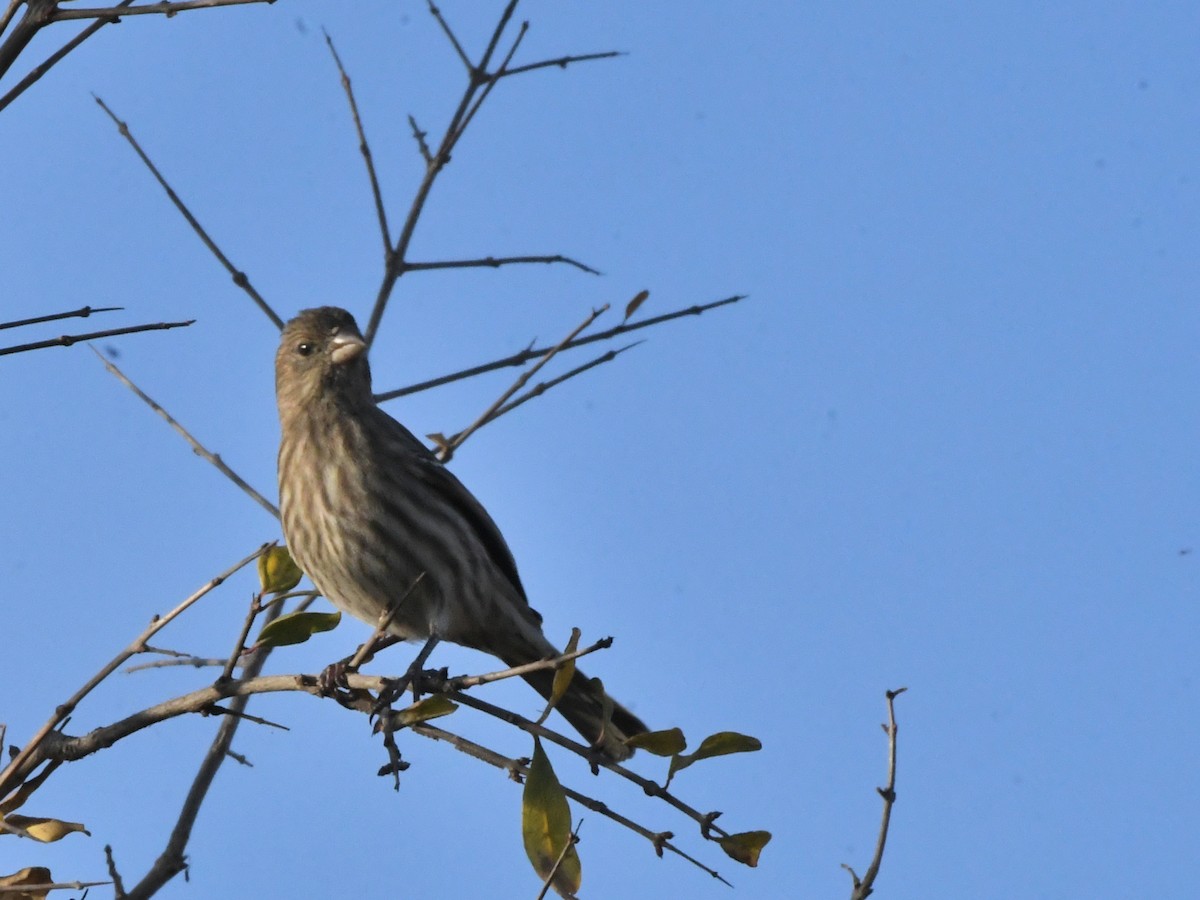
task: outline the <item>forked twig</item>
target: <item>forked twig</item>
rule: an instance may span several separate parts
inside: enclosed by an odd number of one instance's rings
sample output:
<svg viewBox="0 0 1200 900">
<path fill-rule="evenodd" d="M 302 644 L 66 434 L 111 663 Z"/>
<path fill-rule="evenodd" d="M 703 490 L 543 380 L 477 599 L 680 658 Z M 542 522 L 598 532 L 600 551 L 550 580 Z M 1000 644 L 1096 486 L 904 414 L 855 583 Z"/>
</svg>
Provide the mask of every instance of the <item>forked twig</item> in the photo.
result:
<svg viewBox="0 0 1200 900">
<path fill-rule="evenodd" d="M 469 436 L 493 419 L 502 406 L 527 383 L 529 379 L 610 307 L 606 304 L 600 308 L 593 311 L 556 346 L 545 352 L 539 361 L 525 372 L 486 410 L 471 425 L 444 441 L 439 441 L 438 455 L 443 463 L 448 462 L 456 449 L 462 445 Z"/>
</svg>

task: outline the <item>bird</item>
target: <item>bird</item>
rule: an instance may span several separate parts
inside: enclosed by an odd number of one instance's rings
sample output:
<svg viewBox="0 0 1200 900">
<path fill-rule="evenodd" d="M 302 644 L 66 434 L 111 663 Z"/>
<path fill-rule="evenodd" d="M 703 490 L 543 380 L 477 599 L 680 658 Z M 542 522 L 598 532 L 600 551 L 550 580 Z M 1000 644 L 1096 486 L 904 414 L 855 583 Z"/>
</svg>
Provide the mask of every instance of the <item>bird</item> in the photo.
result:
<svg viewBox="0 0 1200 900">
<path fill-rule="evenodd" d="M 436 638 L 492 654 L 511 668 L 560 654 L 542 631 L 542 616 L 530 606 L 509 546 L 483 505 L 418 438 L 374 402 L 366 342 L 352 315 L 340 307 L 326 306 L 302 311 L 284 326 L 275 359 L 276 395 L 281 428 L 278 462 L 281 519 L 286 544 L 296 562 L 330 603 L 368 624 L 377 625 L 387 610 L 394 607 L 388 632 L 396 638 L 415 641 Z M 555 707 L 601 756 L 618 763 L 633 754 L 625 740 L 648 729 L 638 717 L 608 697 L 576 668 L 570 685 Z M 555 671 L 544 668 L 521 676 L 544 697 L 551 697 Z"/>
</svg>

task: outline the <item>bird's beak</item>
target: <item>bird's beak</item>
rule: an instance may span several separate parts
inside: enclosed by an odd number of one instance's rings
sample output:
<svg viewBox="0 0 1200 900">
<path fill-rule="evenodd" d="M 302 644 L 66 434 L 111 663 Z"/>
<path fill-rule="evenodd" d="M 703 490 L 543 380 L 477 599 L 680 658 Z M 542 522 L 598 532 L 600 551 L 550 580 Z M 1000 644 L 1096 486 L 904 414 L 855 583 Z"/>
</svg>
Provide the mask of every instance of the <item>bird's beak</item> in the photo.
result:
<svg viewBox="0 0 1200 900">
<path fill-rule="evenodd" d="M 357 358 L 366 348 L 365 341 L 357 334 L 350 332 L 335 335 L 330 341 L 331 353 L 331 358 L 334 364 L 343 365 Z"/>
</svg>

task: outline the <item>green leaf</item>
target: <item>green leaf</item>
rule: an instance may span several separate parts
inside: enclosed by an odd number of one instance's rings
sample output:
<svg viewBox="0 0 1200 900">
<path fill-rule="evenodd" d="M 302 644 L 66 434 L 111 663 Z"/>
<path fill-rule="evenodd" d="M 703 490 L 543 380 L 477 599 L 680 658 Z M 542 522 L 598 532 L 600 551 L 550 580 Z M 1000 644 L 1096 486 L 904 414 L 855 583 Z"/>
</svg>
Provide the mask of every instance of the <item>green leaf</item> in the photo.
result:
<svg viewBox="0 0 1200 900">
<path fill-rule="evenodd" d="M 442 694 L 438 694 L 427 697 L 396 713 L 397 726 L 407 726 L 452 714 L 459 706 Z"/>
<path fill-rule="evenodd" d="M 522 830 L 526 853 L 538 876 L 544 882 L 550 874 L 566 847 L 566 853 L 554 875 L 552 886 L 561 895 L 574 895 L 581 885 L 581 863 L 575 848 L 572 844 L 570 811 L 566 796 L 539 741 L 535 737 L 533 755 L 525 783 L 522 805 Z"/>
<path fill-rule="evenodd" d="M 631 737 L 626 741 L 626 745 L 632 749 L 643 749 L 657 756 L 667 757 L 682 753 L 686 746 L 686 739 L 681 729 L 676 727 L 665 730 L 642 733 Z"/>
<path fill-rule="evenodd" d="M 285 546 L 278 545 L 267 548 L 258 558 L 258 570 L 262 592 L 279 594 L 294 588 L 304 575 Z"/>
<path fill-rule="evenodd" d="M 718 843 L 727 855 L 736 861 L 752 867 L 757 866 L 760 853 L 762 849 L 770 840 L 772 836 L 769 831 L 753 831 L 729 835 L 720 839 Z"/>
<path fill-rule="evenodd" d="M 341 619 L 341 612 L 325 613 L 296 612 L 282 615 L 262 628 L 255 644 L 260 647 L 275 647 L 303 643 L 317 633 L 328 631 L 336 627 Z"/>
</svg>

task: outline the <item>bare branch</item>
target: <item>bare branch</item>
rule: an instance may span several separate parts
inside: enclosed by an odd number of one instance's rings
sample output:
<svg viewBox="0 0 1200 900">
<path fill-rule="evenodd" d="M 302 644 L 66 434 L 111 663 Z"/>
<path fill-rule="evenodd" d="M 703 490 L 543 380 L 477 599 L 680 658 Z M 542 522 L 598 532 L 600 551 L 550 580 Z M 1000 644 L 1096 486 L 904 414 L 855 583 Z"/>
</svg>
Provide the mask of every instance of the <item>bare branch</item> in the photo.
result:
<svg viewBox="0 0 1200 900">
<path fill-rule="evenodd" d="M 263 544 L 260 548 L 209 581 L 164 616 L 156 616 L 148 627 L 102 668 L 66 701 L 55 709 L 55 713 L 11 760 L 0 774 L 0 797 L 7 795 L 32 768 L 29 764 L 51 732 L 67 719 L 82 700 L 97 686 L 130 658 L 143 650 L 147 641 L 198 601 L 242 568 L 255 560 L 269 544 Z"/>
<path fill-rule="evenodd" d="M 359 142 L 359 148 L 366 166 L 384 247 L 385 263 L 391 253 L 391 238 L 379 180 L 374 166 L 373 157 L 365 133 L 350 79 L 328 32 L 323 30 L 327 45 L 334 59 L 340 75 L 340 80 L 348 101 Z"/>
<path fill-rule="evenodd" d="M 457 54 L 469 73 L 474 72 L 474 67 L 467 55 L 443 16 L 440 10 L 431 0 L 427 0 L 430 13 L 436 20 L 451 43 Z"/>
<path fill-rule="evenodd" d="M 201 444 L 176 420 L 162 407 L 136 385 L 113 363 L 97 352 L 98 356 L 108 371 L 116 377 L 157 413 L 179 434 L 189 443 L 195 453 L 209 462 L 258 504 L 278 519 L 280 514 L 276 506 L 269 501 L 230 468 L 218 454 L 214 454 Z"/>
<path fill-rule="evenodd" d="M 0 355 L 7 355 L 59 346 L 68 347 L 81 342 L 127 334 L 170 329 L 190 326 L 196 320 L 189 320 L 181 322 L 145 324 L 76 335 L 62 335 L 56 338 L 3 348 L 0 348 Z"/>
<path fill-rule="evenodd" d="M 548 349 L 531 347 L 516 354 L 433 379 L 377 394 L 374 399 L 379 403 L 420 392 L 491 371 L 521 365 L 546 353 Z M 561 349 L 568 350 L 682 317 L 701 314 L 707 311 L 746 299 L 745 295 L 737 295 L 722 300 L 690 307 L 634 323 L 625 322 L 611 329 L 574 340 Z"/>
<path fill-rule="evenodd" d="M 284 322 L 274 311 L 251 284 L 245 273 L 237 269 L 218 247 L 147 155 L 133 136 L 126 123 L 118 118 L 99 96 L 93 95 L 96 102 L 117 126 L 119 132 L 127 141 L 166 193 L 171 201 L 210 251 L 230 274 L 235 284 L 242 289 L 275 325 L 282 330 Z"/>
<path fill-rule="evenodd" d="M 571 55 L 506 69 L 497 73 L 497 78 L 505 78 L 544 68 L 556 67 L 565 69 L 569 65 L 574 63 L 620 57 L 627 55 L 620 51 L 607 51 L 576 55 Z"/>
<path fill-rule="evenodd" d="M 250 696 L 235 697 L 228 709 L 222 709 L 226 714 L 203 760 L 183 804 L 180 814 L 166 846 L 149 871 L 126 895 L 131 900 L 147 900 L 176 875 L 186 868 L 185 850 L 201 806 L 219 769 L 229 755 L 232 742 L 243 717 L 250 718 L 244 712 Z M 257 677 L 270 654 L 269 650 L 257 651 L 243 668 L 243 676 L 252 680 Z M 275 607 L 267 616 L 268 621 L 277 614 L 279 608 Z"/>
<path fill-rule="evenodd" d="M 866 900 L 873 892 L 873 885 L 879 872 L 889 830 L 891 813 L 896 797 L 895 789 L 897 741 L 897 726 L 894 710 L 894 699 L 907 690 L 906 686 L 898 689 L 886 691 L 888 722 L 883 728 L 888 737 L 888 781 L 885 787 L 877 789 L 883 800 L 882 819 L 873 857 L 864 875 L 861 879 L 849 865 L 842 864 L 854 881 L 851 900 Z"/>
<path fill-rule="evenodd" d="M 76 317 L 86 318 L 95 313 L 114 311 L 122 311 L 124 307 L 109 307 L 97 308 L 86 306 L 79 309 L 65 312 L 57 313 L 25 319 L 6 322 L 0 322 L 0 330 L 21 327 L 69 318 Z"/>
<path fill-rule="evenodd" d="M 436 4 L 428 0 L 430 11 L 448 38 L 456 53 L 468 71 L 467 85 L 435 151 L 431 152 L 424 135 L 409 118 L 426 164 L 426 170 L 410 205 L 409 211 L 393 248 L 364 332 L 365 340 L 369 347 L 373 343 L 386 308 L 397 281 L 405 272 L 414 268 L 406 259 L 416 226 L 438 174 L 450 161 L 452 152 L 490 92 L 506 73 L 516 73 L 508 67 L 529 27 L 524 22 L 496 72 L 489 72 L 489 67 L 516 8 L 518 0 L 512 0 L 506 5 L 478 62 L 473 64 Z M 554 64 L 565 65 L 574 58 L 565 57 L 558 60 L 520 68 L 524 71 Z"/>
<path fill-rule="evenodd" d="M 590 274 L 601 275 L 601 272 L 575 259 L 559 254 L 553 255 L 541 255 L 502 257 L 488 257 L 476 259 L 410 263 L 406 261 L 400 268 L 404 271 L 419 271 L 482 267 L 499 268 L 506 265 L 539 263 L 544 264 L 565 264 Z"/>
</svg>

